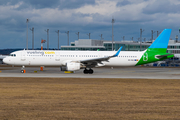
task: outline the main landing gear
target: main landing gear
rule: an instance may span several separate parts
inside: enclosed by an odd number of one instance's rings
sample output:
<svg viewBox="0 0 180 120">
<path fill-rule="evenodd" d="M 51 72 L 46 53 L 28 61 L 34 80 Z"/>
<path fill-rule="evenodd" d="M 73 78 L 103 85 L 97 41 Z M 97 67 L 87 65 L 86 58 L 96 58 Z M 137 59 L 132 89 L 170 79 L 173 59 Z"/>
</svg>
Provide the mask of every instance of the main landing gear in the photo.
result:
<svg viewBox="0 0 180 120">
<path fill-rule="evenodd" d="M 91 69 L 87 70 L 86 67 L 84 71 L 83 70 L 84 74 L 93 74 L 93 70 Z"/>
<path fill-rule="evenodd" d="M 26 73 L 25 66 L 22 66 L 20 73 L 21 72 L 22 73 Z"/>
</svg>

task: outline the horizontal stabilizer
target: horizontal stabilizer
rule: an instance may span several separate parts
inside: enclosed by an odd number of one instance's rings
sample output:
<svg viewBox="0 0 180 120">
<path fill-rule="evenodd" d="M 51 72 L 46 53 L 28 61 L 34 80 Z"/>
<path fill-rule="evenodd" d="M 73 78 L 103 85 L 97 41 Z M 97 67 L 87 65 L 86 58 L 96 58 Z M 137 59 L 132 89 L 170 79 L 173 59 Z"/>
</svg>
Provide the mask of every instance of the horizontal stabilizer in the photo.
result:
<svg viewBox="0 0 180 120">
<path fill-rule="evenodd" d="M 164 57 L 170 56 L 171 55 L 175 55 L 173 54 L 167 54 L 163 55 L 156 55 L 155 57 L 159 59 L 163 58 Z"/>
</svg>

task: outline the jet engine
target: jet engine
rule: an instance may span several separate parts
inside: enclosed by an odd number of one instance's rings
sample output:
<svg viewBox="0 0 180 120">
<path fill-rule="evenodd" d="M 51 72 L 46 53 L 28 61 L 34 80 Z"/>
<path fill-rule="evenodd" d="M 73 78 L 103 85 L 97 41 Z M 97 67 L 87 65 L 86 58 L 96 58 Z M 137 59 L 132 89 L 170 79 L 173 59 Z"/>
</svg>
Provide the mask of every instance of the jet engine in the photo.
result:
<svg viewBox="0 0 180 120">
<path fill-rule="evenodd" d="M 61 71 L 71 71 L 80 70 L 80 63 L 66 63 L 66 66 L 62 66 L 61 69 Z"/>
</svg>

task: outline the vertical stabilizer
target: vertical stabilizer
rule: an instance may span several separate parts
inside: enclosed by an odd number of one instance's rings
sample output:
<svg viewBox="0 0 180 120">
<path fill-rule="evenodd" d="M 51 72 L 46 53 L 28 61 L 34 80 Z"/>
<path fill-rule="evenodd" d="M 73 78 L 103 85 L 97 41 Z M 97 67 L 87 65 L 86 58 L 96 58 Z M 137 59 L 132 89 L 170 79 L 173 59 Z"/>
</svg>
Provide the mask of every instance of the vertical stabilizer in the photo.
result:
<svg viewBox="0 0 180 120">
<path fill-rule="evenodd" d="M 149 48 L 167 48 L 169 41 L 171 33 L 171 29 L 164 29 L 163 31 L 152 44 Z"/>
<path fill-rule="evenodd" d="M 151 45 L 148 49 L 147 47 L 147 50 L 143 51 L 144 53 L 137 64 L 135 65 L 140 65 L 149 63 L 158 61 L 166 59 L 171 58 L 175 55 L 167 53 L 166 53 L 170 37 L 171 33 L 171 29 L 164 29 L 162 32 L 157 38 Z"/>
</svg>

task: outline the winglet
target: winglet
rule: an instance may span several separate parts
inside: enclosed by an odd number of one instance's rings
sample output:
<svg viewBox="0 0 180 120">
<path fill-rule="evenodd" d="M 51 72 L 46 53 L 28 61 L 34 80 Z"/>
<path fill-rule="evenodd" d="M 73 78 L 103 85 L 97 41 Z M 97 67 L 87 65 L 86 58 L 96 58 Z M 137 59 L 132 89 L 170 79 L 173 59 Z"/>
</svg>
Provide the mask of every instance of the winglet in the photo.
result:
<svg viewBox="0 0 180 120">
<path fill-rule="evenodd" d="M 115 54 L 111 57 L 117 57 L 119 54 L 122 48 L 121 46 L 116 53 L 117 54 Z"/>
</svg>

